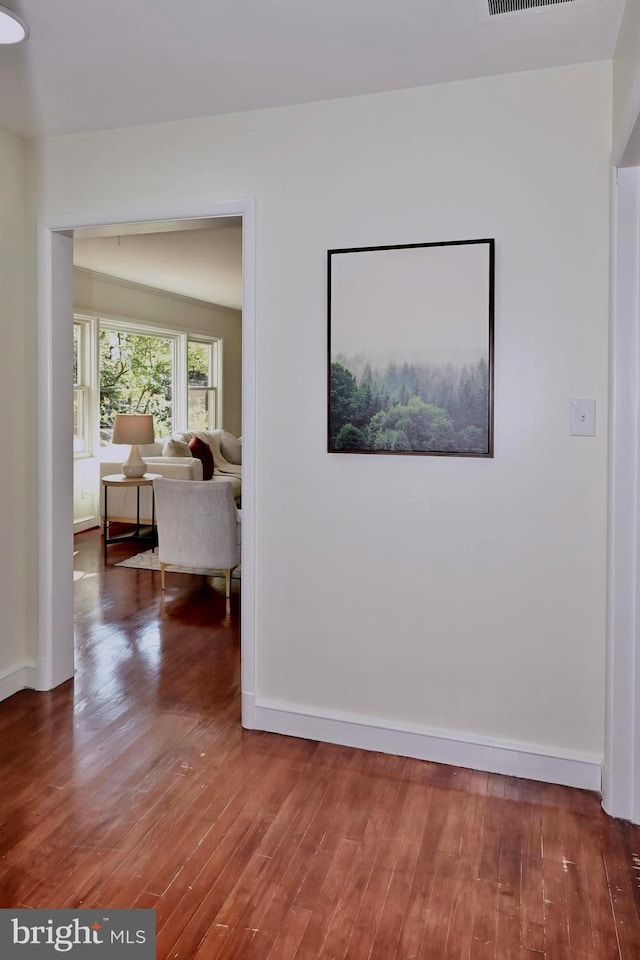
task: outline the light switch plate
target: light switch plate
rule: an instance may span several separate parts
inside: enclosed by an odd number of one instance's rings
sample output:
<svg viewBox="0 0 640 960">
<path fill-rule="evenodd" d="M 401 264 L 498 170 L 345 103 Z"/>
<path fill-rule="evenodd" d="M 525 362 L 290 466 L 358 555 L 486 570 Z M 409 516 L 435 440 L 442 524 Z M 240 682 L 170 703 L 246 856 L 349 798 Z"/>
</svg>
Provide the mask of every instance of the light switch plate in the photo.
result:
<svg viewBox="0 0 640 960">
<path fill-rule="evenodd" d="M 572 399 L 570 402 L 570 433 L 574 436 L 595 436 L 595 400 L 591 399 Z"/>
</svg>

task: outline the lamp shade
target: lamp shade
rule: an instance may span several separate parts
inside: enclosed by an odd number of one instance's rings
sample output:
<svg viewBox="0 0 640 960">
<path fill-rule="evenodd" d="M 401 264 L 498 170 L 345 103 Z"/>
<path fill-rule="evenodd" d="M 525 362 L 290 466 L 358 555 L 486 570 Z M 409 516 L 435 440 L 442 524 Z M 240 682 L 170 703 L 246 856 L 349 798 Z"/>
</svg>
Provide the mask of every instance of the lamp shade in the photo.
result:
<svg viewBox="0 0 640 960">
<path fill-rule="evenodd" d="M 134 445 L 154 443 L 154 434 L 153 417 L 149 414 L 117 414 L 115 418 L 112 440 L 113 444 L 129 444 Z"/>
</svg>

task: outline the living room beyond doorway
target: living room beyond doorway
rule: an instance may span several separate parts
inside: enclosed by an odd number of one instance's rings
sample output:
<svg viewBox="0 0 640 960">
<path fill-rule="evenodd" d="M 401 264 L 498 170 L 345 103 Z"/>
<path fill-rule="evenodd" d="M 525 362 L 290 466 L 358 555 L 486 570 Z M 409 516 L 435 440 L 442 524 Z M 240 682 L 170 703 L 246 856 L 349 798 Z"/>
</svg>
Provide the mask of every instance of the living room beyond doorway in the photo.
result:
<svg viewBox="0 0 640 960">
<path fill-rule="evenodd" d="M 73 397 L 74 489 L 74 533 L 100 523 L 100 463 L 125 460 L 125 448 L 113 445 L 113 424 L 118 414 L 151 414 L 156 441 L 166 440 L 176 431 L 224 429 L 239 437 L 242 432 L 242 216 L 123 225 L 74 231 L 73 248 L 74 374 Z"/>
</svg>

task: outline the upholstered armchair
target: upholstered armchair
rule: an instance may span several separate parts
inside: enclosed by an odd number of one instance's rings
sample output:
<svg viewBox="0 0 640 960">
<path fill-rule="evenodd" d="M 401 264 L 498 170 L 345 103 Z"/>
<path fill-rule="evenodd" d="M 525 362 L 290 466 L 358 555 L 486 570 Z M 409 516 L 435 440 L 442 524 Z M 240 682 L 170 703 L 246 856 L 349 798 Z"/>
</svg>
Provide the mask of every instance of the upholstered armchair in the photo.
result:
<svg viewBox="0 0 640 960">
<path fill-rule="evenodd" d="M 193 568 L 224 570 L 226 582 L 226 597 L 230 596 L 231 572 L 241 562 L 241 514 L 236 507 L 231 483 L 221 482 L 213 484 L 207 481 L 179 480 L 161 478 L 154 481 L 155 503 L 162 591 L 165 591 L 165 569 L 172 564 Z"/>
</svg>

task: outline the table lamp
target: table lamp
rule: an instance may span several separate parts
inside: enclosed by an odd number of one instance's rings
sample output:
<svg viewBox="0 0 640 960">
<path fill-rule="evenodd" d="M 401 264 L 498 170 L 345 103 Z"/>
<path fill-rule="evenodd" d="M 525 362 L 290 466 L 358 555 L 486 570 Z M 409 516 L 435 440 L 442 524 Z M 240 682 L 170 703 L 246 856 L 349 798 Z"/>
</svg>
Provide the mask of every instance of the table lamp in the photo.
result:
<svg viewBox="0 0 640 960">
<path fill-rule="evenodd" d="M 154 428 L 152 415 L 146 414 L 117 414 L 115 418 L 112 441 L 115 444 L 132 444 L 128 459 L 122 465 L 122 471 L 125 476 L 131 478 L 139 478 L 145 475 L 147 467 L 140 455 L 138 448 L 138 444 L 149 444 L 154 442 Z"/>
</svg>

